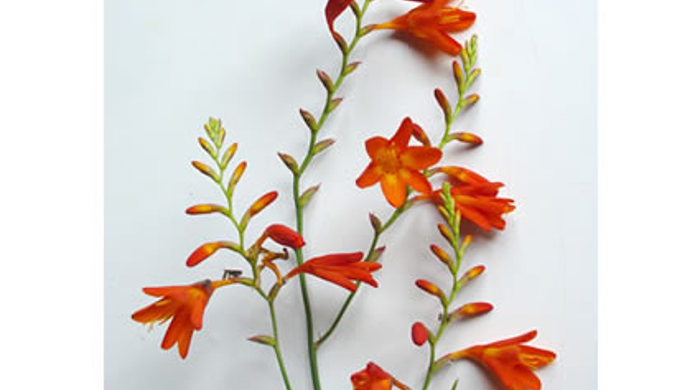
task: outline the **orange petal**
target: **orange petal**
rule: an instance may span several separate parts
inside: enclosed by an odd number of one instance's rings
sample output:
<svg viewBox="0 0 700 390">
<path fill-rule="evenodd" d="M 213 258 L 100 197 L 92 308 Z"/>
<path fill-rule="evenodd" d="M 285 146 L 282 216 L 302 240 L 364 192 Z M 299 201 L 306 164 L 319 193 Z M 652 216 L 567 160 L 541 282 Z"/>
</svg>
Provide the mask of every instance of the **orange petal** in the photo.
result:
<svg viewBox="0 0 700 390">
<path fill-rule="evenodd" d="M 419 192 L 427 195 L 433 190 L 430 183 L 424 175 L 417 171 L 412 169 L 400 169 L 399 172 L 400 178 L 414 189 Z"/>
<path fill-rule="evenodd" d="M 187 327 L 181 332 L 178 341 L 178 351 L 182 359 L 185 359 L 187 356 L 191 340 L 194 330 L 192 327 Z"/>
<path fill-rule="evenodd" d="M 382 137 L 376 136 L 378 137 L 373 137 L 369 139 L 365 142 L 365 146 L 367 153 L 371 158 L 375 158 L 380 151 L 389 147 L 390 141 Z"/>
<path fill-rule="evenodd" d="M 381 178 L 381 186 L 383 193 L 390 204 L 396 208 L 400 207 L 404 204 L 406 197 L 406 185 L 397 175 L 389 174 L 385 175 Z"/>
<path fill-rule="evenodd" d="M 437 148 L 422 146 L 413 146 L 407 148 L 400 156 L 400 161 L 404 167 L 416 170 L 423 170 L 437 163 L 442 158 L 442 152 Z"/>
<path fill-rule="evenodd" d="M 403 118 L 403 120 L 399 128 L 390 141 L 395 145 L 401 148 L 407 147 L 413 132 L 413 123 L 409 117 Z"/>
<path fill-rule="evenodd" d="M 462 47 L 457 41 L 452 38 L 446 33 L 438 30 L 430 29 L 421 29 L 420 33 L 424 35 L 425 39 L 429 41 L 441 50 L 453 56 L 457 55 L 462 51 Z"/>
<path fill-rule="evenodd" d="M 366 168 L 356 181 L 356 185 L 360 188 L 365 188 L 373 185 L 377 183 L 381 178 L 381 171 L 374 162 L 371 162 Z"/>
<path fill-rule="evenodd" d="M 439 23 L 440 29 L 445 32 L 458 32 L 466 30 L 473 25 L 476 19 L 476 14 L 472 12 L 466 11 L 456 8 L 444 8 L 440 10 Z"/>
</svg>

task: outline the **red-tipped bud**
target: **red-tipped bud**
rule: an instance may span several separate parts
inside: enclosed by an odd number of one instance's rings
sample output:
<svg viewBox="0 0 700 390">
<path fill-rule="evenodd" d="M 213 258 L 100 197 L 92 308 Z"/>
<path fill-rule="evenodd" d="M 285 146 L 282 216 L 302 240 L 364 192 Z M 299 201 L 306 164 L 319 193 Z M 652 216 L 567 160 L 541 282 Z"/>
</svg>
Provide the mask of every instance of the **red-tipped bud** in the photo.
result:
<svg viewBox="0 0 700 390">
<path fill-rule="evenodd" d="M 450 229 L 446 225 L 442 224 L 438 224 L 438 229 L 444 239 L 450 243 L 452 243 L 453 237 L 453 235 Z"/>
<path fill-rule="evenodd" d="M 443 303 L 446 302 L 446 297 L 444 293 L 441 289 L 431 282 L 423 279 L 420 279 L 415 282 L 416 286 L 429 294 L 433 295 L 439 298 Z"/>
<path fill-rule="evenodd" d="M 449 139 L 458 141 L 464 143 L 466 143 L 477 146 L 482 144 L 483 140 L 475 134 L 462 132 L 458 132 L 450 134 Z"/>
<path fill-rule="evenodd" d="M 437 258 L 451 269 L 452 269 L 453 265 L 453 262 L 449 255 L 441 248 L 438 246 L 434 244 L 430 245 L 430 249 L 432 252 Z"/>
<path fill-rule="evenodd" d="M 328 112 L 331 112 L 335 110 L 341 102 L 342 102 L 343 98 L 335 98 L 331 100 L 331 101 L 328 108 Z"/>
<path fill-rule="evenodd" d="M 367 262 L 376 262 L 380 259 L 384 252 L 386 248 L 387 247 L 384 246 L 377 248 L 372 251 L 367 259 Z"/>
<path fill-rule="evenodd" d="M 232 174 L 228 185 L 227 192 L 229 195 L 233 193 L 233 190 L 237 184 L 240 180 L 246 169 L 247 165 L 248 164 L 244 161 L 237 166 Z"/>
<path fill-rule="evenodd" d="M 464 73 L 462 69 L 462 68 L 457 61 L 453 61 L 452 63 L 453 75 L 456 83 L 459 89 L 461 90 L 464 82 Z"/>
<path fill-rule="evenodd" d="M 312 150 L 313 154 L 316 155 L 324 151 L 334 144 L 336 140 L 332 139 L 325 139 L 320 141 L 315 144 Z"/>
<path fill-rule="evenodd" d="M 485 271 L 485 266 L 481 265 L 474 267 L 470 269 L 460 278 L 458 283 L 459 283 L 461 287 L 463 285 L 468 282 L 474 279 L 480 275 Z"/>
<path fill-rule="evenodd" d="M 250 218 L 254 216 L 260 212 L 269 205 L 277 198 L 278 194 L 276 191 L 271 191 L 262 196 L 255 201 L 250 207 L 247 212 L 247 214 Z"/>
<path fill-rule="evenodd" d="M 231 160 L 234 156 L 236 152 L 238 147 L 237 143 L 233 143 L 228 147 L 223 156 L 221 161 L 222 169 L 225 169 L 228 165 Z"/>
<path fill-rule="evenodd" d="M 292 173 L 297 174 L 299 170 L 298 165 L 295 159 L 290 155 L 285 153 L 279 152 L 278 151 L 278 155 L 285 165 L 289 168 Z"/>
<path fill-rule="evenodd" d="M 192 267 L 200 263 L 209 257 L 213 254 L 220 249 L 225 248 L 235 250 L 237 246 L 235 243 L 226 241 L 220 241 L 216 242 L 212 242 L 204 244 L 199 247 L 190 255 L 186 261 L 186 265 L 189 267 Z"/>
<path fill-rule="evenodd" d="M 208 176 L 215 181 L 219 181 L 219 177 L 218 175 L 212 168 L 205 164 L 201 162 L 197 161 L 192 161 L 192 165 L 203 174 L 207 176 Z"/>
<path fill-rule="evenodd" d="M 427 135 L 423 129 L 417 124 L 413 123 L 412 130 L 412 136 L 419 142 L 425 146 L 431 146 L 431 143 Z"/>
<path fill-rule="evenodd" d="M 485 314 L 493 310 L 493 306 L 489 303 L 483 302 L 476 302 L 463 305 L 448 315 L 449 320 L 460 319 L 466 319 Z"/>
<path fill-rule="evenodd" d="M 227 213 L 227 209 L 221 205 L 213 204 L 202 204 L 198 205 L 192 206 L 186 209 L 186 213 L 190 215 L 206 214 L 218 212 L 223 214 Z"/>
<path fill-rule="evenodd" d="M 447 122 L 452 115 L 452 110 L 449 102 L 446 96 L 443 91 L 438 88 L 436 88 L 434 92 L 435 97 L 444 114 Z"/>
<path fill-rule="evenodd" d="M 286 226 L 279 224 L 274 224 L 267 227 L 264 233 L 270 238 L 279 244 L 285 246 L 295 249 L 301 248 L 305 243 L 302 236 L 294 230 Z"/>
<path fill-rule="evenodd" d="M 361 63 L 361 62 L 358 61 L 348 64 L 345 70 L 344 75 L 347 75 L 351 73 L 356 70 Z"/>
<path fill-rule="evenodd" d="M 422 346 L 429 338 L 429 332 L 422 322 L 415 322 L 412 326 L 411 331 L 411 335 L 413 343 L 418 346 Z"/>
</svg>

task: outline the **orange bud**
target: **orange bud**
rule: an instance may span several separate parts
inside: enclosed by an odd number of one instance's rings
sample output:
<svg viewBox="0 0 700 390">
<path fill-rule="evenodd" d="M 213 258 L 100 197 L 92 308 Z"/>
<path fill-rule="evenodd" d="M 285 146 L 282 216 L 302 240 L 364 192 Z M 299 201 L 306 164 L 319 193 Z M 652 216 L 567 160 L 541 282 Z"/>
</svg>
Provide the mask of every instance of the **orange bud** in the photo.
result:
<svg viewBox="0 0 700 390">
<path fill-rule="evenodd" d="M 200 138 L 199 136 L 198 141 L 200 145 L 210 156 L 215 157 L 216 153 L 213 147 L 208 141 L 201 137 Z"/>
<path fill-rule="evenodd" d="M 214 204 L 201 204 L 190 207 L 186 209 L 186 213 L 190 215 L 207 214 L 217 212 L 224 214 L 226 214 L 228 210 L 224 207 L 220 205 Z"/>
<path fill-rule="evenodd" d="M 444 293 L 441 289 L 431 282 L 423 279 L 418 279 L 415 283 L 417 287 L 423 290 L 428 293 L 437 297 L 444 303 L 446 302 L 446 298 Z"/>
<path fill-rule="evenodd" d="M 450 134 L 450 140 L 454 140 L 465 143 L 471 144 L 477 146 L 482 144 L 483 140 L 475 134 L 462 132 L 459 132 Z"/>
<path fill-rule="evenodd" d="M 192 165 L 198 170 L 205 175 L 209 176 L 211 178 L 215 181 L 219 181 L 219 177 L 218 175 L 212 168 L 205 164 L 201 162 L 197 161 L 192 161 Z"/>
<path fill-rule="evenodd" d="M 462 69 L 462 68 L 457 61 L 453 61 L 452 63 L 453 73 L 454 78 L 457 85 L 460 90 L 463 88 L 464 78 L 464 73 Z"/>
<path fill-rule="evenodd" d="M 449 255 L 442 249 L 438 246 L 434 244 L 433 243 L 430 247 L 430 248 L 432 252 L 437 258 L 451 269 L 452 269 L 453 265 L 453 262 Z"/>
<path fill-rule="evenodd" d="M 411 331 L 411 335 L 413 343 L 418 346 L 422 346 L 429 338 L 429 332 L 422 322 L 415 322 L 412 326 Z"/>
<path fill-rule="evenodd" d="M 449 314 L 449 320 L 458 319 L 464 319 L 473 317 L 484 314 L 489 312 L 493 309 L 493 305 L 489 303 L 482 302 L 473 303 L 465 304 Z"/>
<path fill-rule="evenodd" d="M 477 94 L 470 94 L 465 98 L 464 103 L 467 105 L 473 105 L 477 103 L 480 99 L 480 96 Z"/>
<path fill-rule="evenodd" d="M 438 224 L 438 229 L 441 234 L 445 239 L 447 241 L 452 244 L 453 236 L 453 235 L 451 231 L 446 225 L 442 224 Z"/>
<path fill-rule="evenodd" d="M 485 266 L 481 265 L 472 268 L 465 272 L 465 274 L 460 278 L 458 283 L 461 286 L 470 281 L 474 279 L 480 275 L 485 271 Z"/>
<path fill-rule="evenodd" d="M 238 146 L 237 143 L 234 143 L 228 147 L 222 158 L 221 165 L 222 165 L 222 169 L 225 169 L 235 154 Z"/>
<path fill-rule="evenodd" d="M 186 261 L 186 265 L 189 267 L 193 267 L 209 257 L 213 254 L 218 250 L 224 248 L 234 250 L 236 250 L 237 246 L 235 243 L 227 241 L 220 241 L 216 242 L 212 242 L 204 244 L 199 247 L 190 255 Z"/>
<path fill-rule="evenodd" d="M 444 114 L 447 121 L 452 115 L 452 110 L 449 102 L 446 96 L 443 91 L 442 91 L 438 88 L 437 87 L 434 91 L 434 95 Z"/>
<path fill-rule="evenodd" d="M 339 34 L 338 33 L 334 33 L 333 35 L 332 33 L 333 38 L 341 51 L 343 54 L 347 54 L 348 50 L 348 46 L 347 43 L 343 37 Z"/>
<path fill-rule="evenodd" d="M 228 185 L 227 192 L 230 196 L 233 192 L 233 190 L 236 185 L 240 180 L 246 169 L 247 165 L 248 164 L 244 161 L 243 161 L 236 167 L 231 177 Z"/>
<path fill-rule="evenodd" d="M 412 136 L 418 141 L 425 146 L 431 146 L 431 143 L 427 135 L 423 129 L 418 125 L 414 123 L 413 122 L 412 131 Z"/>
<path fill-rule="evenodd" d="M 267 227 L 265 231 L 265 234 L 280 245 L 287 246 L 296 249 L 300 248 L 305 245 L 305 243 L 302 236 L 294 230 L 286 226 L 279 224 L 274 224 Z"/>
<path fill-rule="evenodd" d="M 270 204 L 277 198 L 278 194 L 276 191 L 271 191 L 262 196 L 255 201 L 250 207 L 246 213 L 247 217 L 249 218 L 254 216 L 260 212 Z"/>
</svg>

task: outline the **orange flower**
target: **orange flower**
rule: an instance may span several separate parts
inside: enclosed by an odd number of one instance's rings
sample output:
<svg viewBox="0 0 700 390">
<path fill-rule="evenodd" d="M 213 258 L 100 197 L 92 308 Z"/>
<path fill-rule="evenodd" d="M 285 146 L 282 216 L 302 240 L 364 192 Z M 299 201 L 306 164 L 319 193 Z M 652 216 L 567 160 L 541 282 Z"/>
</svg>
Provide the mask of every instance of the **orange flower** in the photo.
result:
<svg viewBox="0 0 700 390">
<path fill-rule="evenodd" d="M 288 279 L 300 273 L 307 273 L 336 284 L 349 290 L 354 292 L 357 287 L 353 280 L 367 283 L 374 287 L 378 286 L 377 282 L 373 278 L 371 273 L 381 268 L 381 264 L 361 261 L 363 257 L 362 252 L 338 254 L 331 254 L 310 259 L 288 273 L 285 277 Z"/>
<path fill-rule="evenodd" d="M 409 185 L 414 189 L 424 194 L 429 194 L 431 190 L 431 185 L 421 171 L 437 163 L 442 156 L 442 152 L 437 148 L 422 146 L 407 146 L 416 126 L 407 116 L 402 122 L 399 128 L 392 138 L 388 140 L 382 137 L 372 137 L 365 142 L 366 150 L 372 161 L 356 181 L 358 187 L 365 188 L 380 182 L 383 193 L 391 205 L 398 208 L 404 204 L 406 197 L 406 186 Z"/>
<path fill-rule="evenodd" d="M 476 14 L 456 8 L 447 6 L 450 0 L 422 0 L 423 4 L 388 22 L 377 25 L 373 29 L 390 29 L 407 32 L 418 38 L 423 39 L 433 44 L 441 50 L 451 55 L 458 55 L 463 47 L 447 34 L 465 30 L 472 26 L 476 18 Z"/>
<path fill-rule="evenodd" d="M 455 181 L 455 186 L 451 188 L 451 194 L 462 217 L 469 220 L 485 231 L 490 231 L 492 227 L 503 231 L 506 224 L 502 215 L 514 210 L 513 199 L 498 198 L 497 194 L 503 183 L 491 182 L 474 172 L 460 167 L 441 167 L 436 170 L 448 175 Z M 440 192 L 435 192 L 432 197 L 436 201 L 440 202 Z"/>
<path fill-rule="evenodd" d="M 334 22 L 347 7 L 351 4 L 353 0 L 328 0 L 325 8 L 325 12 L 327 23 L 332 34 L 336 36 L 337 34 L 334 28 Z"/>
<path fill-rule="evenodd" d="M 409 388 L 394 378 L 373 362 L 369 362 L 364 370 L 354 373 L 351 377 L 351 381 L 353 385 L 353 390 L 390 390 L 395 386 L 400 389 L 404 390 L 408 390 Z"/>
<path fill-rule="evenodd" d="M 193 332 L 202 328 L 204 310 L 212 294 L 217 288 L 234 283 L 236 279 L 228 279 L 215 281 L 206 280 L 189 285 L 161 287 L 148 287 L 143 289 L 144 293 L 156 297 L 162 297 L 159 301 L 139 310 L 132 314 L 132 319 L 140 323 L 151 324 L 157 322 L 161 324 L 172 318 L 161 345 L 164 350 L 171 349 L 177 342 L 180 356 L 184 359 L 187 355 Z"/>
<path fill-rule="evenodd" d="M 508 390 L 541 390 L 541 383 L 538 377 L 534 374 L 533 370 L 540 368 L 552 362 L 557 355 L 550 351 L 528 346 L 522 344 L 535 338 L 538 331 L 532 331 L 520 336 L 484 345 L 479 345 L 449 354 L 439 359 L 438 364 L 458 359 L 468 359 L 480 363 L 494 374 Z"/>
</svg>

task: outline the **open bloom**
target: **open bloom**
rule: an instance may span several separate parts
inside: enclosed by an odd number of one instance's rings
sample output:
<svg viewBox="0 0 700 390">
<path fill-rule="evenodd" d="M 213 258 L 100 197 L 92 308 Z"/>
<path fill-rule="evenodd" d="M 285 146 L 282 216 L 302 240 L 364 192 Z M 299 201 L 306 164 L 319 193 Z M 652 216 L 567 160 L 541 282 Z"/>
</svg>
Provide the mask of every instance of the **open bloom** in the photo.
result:
<svg viewBox="0 0 700 390">
<path fill-rule="evenodd" d="M 472 222 L 485 231 L 489 231 L 493 228 L 503 230 L 506 224 L 502 216 L 514 210 L 513 199 L 497 198 L 499 189 L 503 186 L 503 183 L 491 182 L 472 171 L 459 167 L 441 167 L 436 170 L 451 177 L 455 184 L 451 189 L 451 194 L 455 201 L 455 205 L 462 217 Z M 440 201 L 440 192 L 435 192 L 432 197 L 436 201 Z"/>
<path fill-rule="evenodd" d="M 355 291 L 357 287 L 353 281 L 359 281 L 369 284 L 374 287 L 378 286 L 377 282 L 373 278 L 371 273 L 381 268 L 381 264 L 362 261 L 363 256 L 362 252 L 331 254 L 310 259 L 305 262 L 291 271 L 286 276 L 287 279 L 292 277 L 300 273 L 306 273 L 311 274 L 345 288 L 351 291 Z"/>
<path fill-rule="evenodd" d="M 541 383 L 538 377 L 534 374 L 533 370 L 540 368 L 552 362 L 557 355 L 550 351 L 528 346 L 522 344 L 532 340 L 537 336 L 537 331 L 532 331 L 520 336 L 484 345 L 478 345 L 446 355 L 439 360 L 438 364 L 459 359 L 469 359 L 481 364 L 492 372 L 508 390 L 541 390 Z"/>
<path fill-rule="evenodd" d="M 161 287 L 148 287 L 143 289 L 144 293 L 161 299 L 154 303 L 133 313 L 131 318 L 139 323 L 152 324 L 156 322 L 163 323 L 172 320 L 167 330 L 161 345 L 164 350 L 170 349 L 177 343 L 180 356 L 184 359 L 187 355 L 193 332 L 202 328 L 204 310 L 213 292 L 218 288 L 236 282 L 232 279 L 214 281 L 206 280 L 189 285 Z"/>
<path fill-rule="evenodd" d="M 422 4 L 406 13 L 388 22 L 376 25 L 373 29 L 390 29 L 408 32 L 418 38 L 426 40 L 441 50 L 451 55 L 458 55 L 463 47 L 447 33 L 463 31 L 471 27 L 477 17 L 475 13 L 447 6 L 450 0 L 422 0 Z"/>
<path fill-rule="evenodd" d="M 400 389 L 404 390 L 408 390 L 408 387 L 398 381 L 373 362 L 369 362 L 364 370 L 354 373 L 351 377 L 351 381 L 353 386 L 353 390 L 390 390 L 395 386 Z"/>
<path fill-rule="evenodd" d="M 406 188 L 408 184 L 415 190 L 424 194 L 429 194 L 431 190 L 431 184 L 421 172 L 439 161 L 442 156 L 440 149 L 426 146 L 407 146 L 416 126 L 408 116 L 402 122 L 399 128 L 392 138 L 388 140 L 379 136 L 368 139 L 365 144 L 367 153 L 371 159 L 370 163 L 356 181 L 358 187 L 365 188 L 380 182 L 383 193 L 391 205 L 398 208 L 404 204 L 406 197 Z"/>
</svg>

